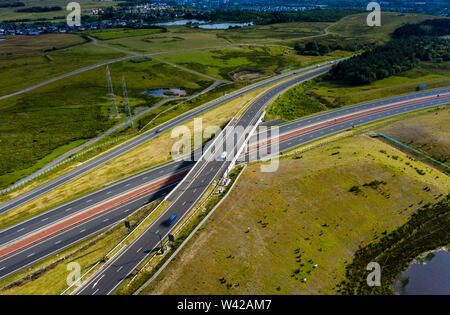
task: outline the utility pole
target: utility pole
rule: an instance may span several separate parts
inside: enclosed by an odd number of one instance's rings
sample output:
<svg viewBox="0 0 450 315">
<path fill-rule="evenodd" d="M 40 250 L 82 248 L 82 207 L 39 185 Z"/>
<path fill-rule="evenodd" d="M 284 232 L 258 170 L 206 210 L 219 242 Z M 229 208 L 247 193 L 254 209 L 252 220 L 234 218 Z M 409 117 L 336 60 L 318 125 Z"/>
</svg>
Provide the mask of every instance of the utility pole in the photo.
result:
<svg viewBox="0 0 450 315">
<path fill-rule="evenodd" d="M 125 121 L 128 126 L 129 123 L 134 130 L 134 124 L 131 111 L 127 93 L 126 84 L 124 76 L 122 76 L 122 83 L 123 93 L 124 105 L 125 117 Z"/>
<path fill-rule="evenodd" d="M 115 96 L 114 93 L 112 84 L 110 74 L 109 66 L 107 64 L 106 69 L 106 74 L 107 78 L 108 88 L 109 108 L 110 116 L 115 116 L 116 118 L 119 114 Z"/>
</svg>

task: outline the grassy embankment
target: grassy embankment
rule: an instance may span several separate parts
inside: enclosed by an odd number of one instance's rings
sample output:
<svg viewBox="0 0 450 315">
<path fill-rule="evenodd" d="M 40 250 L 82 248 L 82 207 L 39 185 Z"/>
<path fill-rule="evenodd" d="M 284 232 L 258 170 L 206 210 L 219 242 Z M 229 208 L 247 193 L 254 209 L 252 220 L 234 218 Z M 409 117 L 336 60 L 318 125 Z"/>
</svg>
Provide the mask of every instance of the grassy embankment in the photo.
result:
<svg viewBox="0 0 450 315">
<path fill-rule="evenodd" d="M 81 242 L 43 260 L 0 281 L 0 288 L 17 281 L 12 285 L 0 290 L 0 295 L 54 295 L 59 294 L 68 287 L 67 280 L 72 270 L 67 269 L 70 263 L 75 262 L 79 264 L 81 274 L 85 273 L 111 250 L 129 233 L 122 222 L 121 222 L 102 232 L 87 238 Z M 149 213 L 153 213 L 149 216 L 150 221 L 159 215 L 159 211 L 153 211 L 160 201 L 155 201 L 127 218 L 130 223 L 131 230 L 135 229 Z M 27 275 L 31 276 L 20 279 Z"/>
<path fill-rule="evenodd" d="M 336 293 L 336 286 L 345 279 L 345 272 L 359 246 L 363 247 L 377 240 L 406 223 L 412 214 L 426 203 L 434 203 L 450 192 L 450 182 L 448 177 L 378 140 L 360 134 L 330 143 L 280 160 L 280 167 L 276 173 L 260 173 L 259 163 L 249 166 L 230 195 L 213 215 L 202 231 L 191 240 L 176 259 L 143 293 L 150 294 L 311 294 Z M 445 143 L 448 147 L 448 137 Z"/>
<path fill-rule="evenodd" d="M 449 138 L 447 129 L 450 124 L 450 112 L 448 106 L 433 111 L 426 115 L 422 114 L 407 116 L 392 123 L 373 128 L 374 132 L 380 132 L 405 144 L 439 161 L 448 165 L 450 158 L 450 147 L 446 144 Z M 442 166 L 410 150 L 389 141 L 386 142 L 422 161 L 440 169 L 444 172 L 449 172 L 449 169 Z"/>
<path fill-rule="evenodd" d="M 368 85 L 356 86 L 357 87 L 318 79 L 307 82 L 295 87 L 288 91 L 273 103 L 267 115 L 268 119 L 279 118 L 286 120 L 293 120 L 317 112 L 363 102 L 401 94 L 415 92 L 420 83 L 426 84 L 428 89 L 446 86 L 449 84 L 450 68 L 450 62 L 444 62 L 439 64 L 435 63 L 422 63 L 416 68 L 388 78 L 374 82 Z"/>
</svg>

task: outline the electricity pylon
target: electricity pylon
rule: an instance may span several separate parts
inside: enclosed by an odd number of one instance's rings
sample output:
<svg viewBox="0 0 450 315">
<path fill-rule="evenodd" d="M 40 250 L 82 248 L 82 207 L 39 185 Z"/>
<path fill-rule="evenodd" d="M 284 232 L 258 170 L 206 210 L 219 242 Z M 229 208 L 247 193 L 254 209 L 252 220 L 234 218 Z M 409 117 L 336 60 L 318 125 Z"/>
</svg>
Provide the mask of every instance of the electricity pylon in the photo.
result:
<svg viewBox="0 0 450 315">
<path fill-rule="evenodd" d="M 109 108 L 110 116 L 116 116 L 116 118 L 119 114 L 115 96 L 114 93 L 110 75 L 109 67 L 107 64 L 106 68 L 106 72 L 108 85 L 108 95 L 110 106 Z"/>
<path fill-rule="evenodd" d="M 126 125 L 131 125 L 131 126 L 134 130 L 134 124 L 131 111 L 127 93 L 126 84 L 124 76 L 122 76 L 122 83 L 123 93 L 124 105 L 125 119 Z"/>
</svg>

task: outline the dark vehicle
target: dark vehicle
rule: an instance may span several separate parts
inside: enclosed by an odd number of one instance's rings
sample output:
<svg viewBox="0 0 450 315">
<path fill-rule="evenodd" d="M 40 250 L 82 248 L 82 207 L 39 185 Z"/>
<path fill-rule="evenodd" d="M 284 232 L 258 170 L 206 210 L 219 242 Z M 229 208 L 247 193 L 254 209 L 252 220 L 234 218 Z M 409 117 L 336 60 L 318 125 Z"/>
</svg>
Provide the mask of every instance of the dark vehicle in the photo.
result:
<svg viewBox="0 0 450 315">
<path fill-rule="evenodd" d="M 166 220 L 164 224 L 167 226 L 169 226 L 176 220 L 177 216 L 176 214 L 172 214 L 169 218 L 170 219 Z"/>
</svg>

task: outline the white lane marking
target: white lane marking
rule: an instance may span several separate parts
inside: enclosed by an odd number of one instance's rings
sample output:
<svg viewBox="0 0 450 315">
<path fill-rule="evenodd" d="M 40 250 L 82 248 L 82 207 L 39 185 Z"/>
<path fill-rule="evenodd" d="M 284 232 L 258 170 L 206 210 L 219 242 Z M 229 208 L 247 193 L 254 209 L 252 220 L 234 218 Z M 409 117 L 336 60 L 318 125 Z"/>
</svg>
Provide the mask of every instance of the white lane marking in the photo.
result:
<svg viewBox="0 0 450 315">
<path fill-rule="evenodd" d="M 94 296 L 98 291 L 100 289 L 98 289 L 94 291 L 93 294 Z"/>
<path fill-rule="evenodd" d="M 146 176 L 142 178 L 144 179 L 142 180 L 145 180 L 149 177 Z"/>
<path fill-rule="evenodd" d="M 93 284 L 92 288 L 94 288 L 98 283 L 104 276 L 104 274 Z"/>
<path fill-rule="evenodd" d="M 0 268 L 0 271 L 4 269 L 5 269 L 5 267 L 1 267 L 3 268 Z"/>
<path fill-rule="evenodd" d="M 17 231 L 20 232 L 26 229 L 24 228 L 22 228 Z"/>
<path fill-rule="evenodd" d="M 131 185 L 130 183 L 129 183 L 124 186 L 127 187 Z"/>
<path fill-rule="evenodd" d="M 111 194 L 111 191 L 109 191 L 105 194 Z"/>
<path fill-rule="evenodd" d="M 163 173 L 164 170 L 160 170 L 162 171 L 159 171 L 159 173 Z"/>
<path fill-rule="evenodd" d="M 194 189 L 193 192 L 194 193 L 198 190 L 196 189 Z"/>
<path fill-rule="evenodd" d="M 160 230 L 158 230 L 154 233 L 157 234 L 158 234 Z"/>
<path fill-rule="evenodd" d="M 32 253 L 27 256 L 28 257 L 30 257 L 34 255 L 34 253 Z"/>
<path fill-rule="evenodd" d="M 56 246 L 58 244 L 61 243 L 61 240 L 60 240 L 56 242 L 55 243 Z"/>
<path fill-rule="evenodd" d="M 88 203 L 92 201 L 92 199 L 90 199 L 85 202 Z"/>
<path fill-rule="evenodd" d="M 65 210 L 65 212 L 67 212 L 71 210 L 73 208 L 71 207 Z"/>
<path fill-rule="evenodd" d="M 123 267 L 124 266 L 120 266 L 117 270 L 116 272 L 119 272 Z"/>
<path fill-rule="evenodd" d="M 105 222 L 106 222 L 110 219 L 107 218 L 102 221 Z"/>
<path fill-rule="evenodd" d="M 186 201 L 184 201 L 182 205 L 184 206 L 186 203 Z"/>
<path fill-rule="evenodd" d="M 82 233 L 86 231 L 87 230 L 83 229 L 78 233 Z"/>
<path fill-rule="evenodd" d="M 131 209 L 127 209 L 123 211 L 125 212 L 125 213 L 129 211 Z"/>
<path fill-rule="evenodd" d="M 138 254 L 142 248 L 142 247 L 138 249 L 137 252 Z"/>
<path fill-rule="evenodd" d="M 42 218 L 41 222 L 44 221 L 48 220 L 48 217 L 43 219 Z"/>
</svg>

